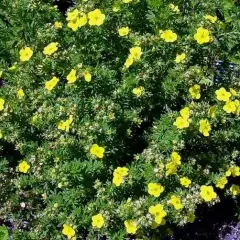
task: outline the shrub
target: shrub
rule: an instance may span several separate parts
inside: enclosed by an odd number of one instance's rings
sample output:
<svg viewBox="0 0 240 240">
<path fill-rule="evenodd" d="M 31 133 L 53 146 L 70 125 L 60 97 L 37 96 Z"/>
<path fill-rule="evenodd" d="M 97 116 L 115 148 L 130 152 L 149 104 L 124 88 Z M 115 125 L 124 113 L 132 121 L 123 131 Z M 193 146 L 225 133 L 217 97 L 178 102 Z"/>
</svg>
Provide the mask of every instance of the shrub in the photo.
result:
<svg viewBox="0 0 240 240">
<path fill-rule="evenodd" d="M 182 226 L 195 220 L 195 210 L 199 204 L 215 205 L 223 197 L 230 195 L 234 198 L 240 193 L 236 180 L 240 173 L 238 162 L 240 156 L 239 135 L 240 130 L 239 117 L 240 112 L 239 91 L 239 6 L 232 1 L 168 1 L 158 0 L 80 1 L 63 16 L 49 1 L 3 0 L 0 5 L 2 38 L 0 42 L 2 78 L 5 84 L 0 90 L 1 145 L 12 144 L 19 155 L 12 160 L 2 152 L 2 167 L 1 178 L 5 179 L 1 212 L 5 219 L 12 218 L 19 229 L 13 233 L 15 239 L 81 239 L 88 235 L 92 239 L 97 235 L 106 235 L 113 239 L 123 239 L 129 234 L 135 234 L 139 238 L 152 239 L 156 236 L 164 236 L 170 233 L 170 225 Z M 30 224 L 24 229 L 20 229 L 24 220 Z"/>
</svg>

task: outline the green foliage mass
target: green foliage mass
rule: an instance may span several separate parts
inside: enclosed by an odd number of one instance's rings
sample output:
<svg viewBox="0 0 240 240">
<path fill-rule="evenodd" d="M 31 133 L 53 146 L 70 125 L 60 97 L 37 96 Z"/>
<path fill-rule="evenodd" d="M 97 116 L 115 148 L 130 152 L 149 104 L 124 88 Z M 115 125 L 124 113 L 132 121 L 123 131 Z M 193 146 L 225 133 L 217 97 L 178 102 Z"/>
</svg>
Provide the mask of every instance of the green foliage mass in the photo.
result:
<svg viewBox="0 0 240 240">
<path fill-rule="evenodd" d="M 138 239 L 156 239 L 170 234 L 172 225 L 183 226 L 190 223 L 199 204 L 206 204 L 210 207 L 229 195 L 237 200 L 240 190 L 233 192 L 240 174 L 238 164 L 240 157 L 240 105 L 239 101 L 240 87 L 240 9 L 236 0 L 174 0 L 118 0 L 114 1 L 78 0 L 68 13 L 76 9 L 86 14 L 98 8 L 106 16 L 101 26 L 91 26 L 87 23 L 74 32 L 69 26 L 66 18 L 50 0 L 0 0 L 0 63 L 1 79 L 5 84 L 0 90 L 0 99 L 4 99 L 3 108 L 0 112 L 0 218 L 12 219 L 18 230 L 9 233 L 15 240 L 68 239 L 62 232 L 64 223 L 74 228 L 76 239 L 83 239 L 88 235 L 91 240 L 98 235 L 106 235 L 115 240 L 125 239 L 129 232 L 124 221 L 133 220 L 137 228 L 136 235 Z M 167 214 L 165 225 L 153 226 L 154 216 L 149 213 L 149 206 L 162 204 Z M 143 53 L 129 68 L 123 67 L 131 49 L 138 46 Z M 119 186 L 113 184 L 114 170 L 118 167 L 127 167 L 129 171 Z M 200 193 L 201 186 L 213 186 L 217 197 L 206 203 Z M 199 27 L 209 30 L 211 37 L 205 44 L 199 44 L 194 37 Z M 173 124 L 186 106 L 189 110 L 189 117 L 183 119 L 190 125 L 182 129 Z M 148 183 L 160 183 L 165 189 L 158 198 L 149 194 Z M 172 155 L 176 151 L 181 157 L 181 164 L 173 164 L 178 169 L 173 173 L 167 174 L 168 164 L 174 161 Z M 177 34 L 177 40 L 172 42 L 164 41 L 160 34 L 167 29 Z M 30 46 L 34 55 L 27 61 L 20 61 L 20 50 Z M 211 128 L 207 137 L 199 131 L 200 120 L 208 119 Z M 100 213 L 104 217 L 104 225 L 100 228 L 93 228 L 92 217 Z M 231 99 L 221 101 L 215 92 L 223 87 L 231 94 Z M 100 158 L 89 151 L 94 143 L 105 149 L 104 156 Z M 58 50 L 49 56 L 43 53 L 45 47 L 53 42 L 58 42 Z M 170 200 L 173 195 L 179 197 L 184 206 L 178 211 Z M 72 68 L 77 71 L 77 80 L 70 85 L 66 79 Z M 55 76 L 60 80 L 52 90 L 47 90 L 45 84 Z M 227 170 L 231 176 L 226 176 L 228 182 L 222 189 L 216 186 L 220 178 L 225 177 Z M 196 98 L 189 90 L 195 85 L 199 85 L 201 97 Z M 191 179 L 191 186 L 185 187 L 179 183 L 182 176 Z M 130 27 L 128 36 L 119 36 L 118 28 Z M 59 124 L 73 118 L 68 130 L 60 129 Z M 19 166 L 25 160 L 31 168 L 24 174 Z M 180 63 L 176 63 L 176 55 L 186 53 L 186 58 Z M 92 81 L 85 81 L 85 72 L 91 73 Z M 228 111 L 225 106 L 229 102 L 235 105 Z M 29 223 L 27 228 L 21 228 L 23 220 Z M 0 232 L 6 239 L 7 232 L 1 227 Z M 214 21 L 206 19 L 207 15 L 218 18 Z M 143 91 L 138 95 L 133 92 L 141 87 Z M 62 22 L 62 27 L 57 28 L 55 22 Z M 215 64 L 220 62 L 221 67 L 219 71 Z M 169 4 L 174 4 L 177 9 L 171 8 Z M 21 89 L 25 96 L 19 94 Z"/>
</svg>

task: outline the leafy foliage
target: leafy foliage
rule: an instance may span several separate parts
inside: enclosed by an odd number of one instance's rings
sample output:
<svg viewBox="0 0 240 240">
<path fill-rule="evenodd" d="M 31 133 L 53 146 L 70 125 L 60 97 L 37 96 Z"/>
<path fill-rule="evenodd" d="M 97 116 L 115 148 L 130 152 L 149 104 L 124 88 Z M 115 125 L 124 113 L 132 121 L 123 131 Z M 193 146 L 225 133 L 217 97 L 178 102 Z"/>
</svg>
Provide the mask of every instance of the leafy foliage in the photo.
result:
<svg viewBox="0 0 240 240">
<path fill-rule="evenodd" d="M 237 182 L 240 175 L 239 163 L 240 153 L 240 130 L 239 37 L 240 15 L 239 6 L 233 1 L 162 0 L 76 1 L 76 5 L 64 17 L 51 1 L 29 0 L 2 0 L 0 6 L 0 63 L 1 79 L 5 84 L 0 90 L 0 120 L 1 152 L 0 169 L 1 189 L 0 200 L 2 204 L 0 213 L 5 218 L 13 219 L 18 229 L 12 233 L 14 239 L 82 239 L 88 236 L 92 239 L 97 235 L 106 235 L 113 239 L 124 239 L 129 233 L 145 239 L 169 235 L 172 224 L 182 226 L 194 221 L 197 206 L 206 202 L 210 206 L 218 203 L 222 197 L 231 196 L 236 199 L 240 192 Z M 131 30 L 122 37 L 118 30 L 127 26 Z M 10 155 L 6 151 L 7 146 L 14 146 Z M 21 227 L 24 221 L 30 224 L 26 227 Z"/>
</svg>

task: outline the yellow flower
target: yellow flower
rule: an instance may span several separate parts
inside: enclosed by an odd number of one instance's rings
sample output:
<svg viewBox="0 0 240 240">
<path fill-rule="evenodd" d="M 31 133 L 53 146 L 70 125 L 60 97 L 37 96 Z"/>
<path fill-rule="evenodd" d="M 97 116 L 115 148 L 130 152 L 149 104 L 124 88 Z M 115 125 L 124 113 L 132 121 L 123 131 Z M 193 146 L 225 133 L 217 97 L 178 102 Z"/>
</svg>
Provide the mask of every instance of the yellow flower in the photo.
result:
<svg viewBox="0 0 240 240">
<path fill-rule="evenodd" d="M 85 81 L 90 82 L 92 78 L 91 72 L 90 74 L 88 71 L 86 71 L 83 73 Z"/>
<path fill-rule="evenodd" d="M 175 125 L 178 129 L 182 129 L 190 127 L 189 126 L 189 122 L 187 118 L 179 117 L 177 117 L 176 121 L 172 124 Z"/>
<path fill-rule="evenodd" d="M 114 175 L 117 174 L 118 174 L 123 177 L 127 176 L 129 171 L 130 170 L 126 167 L 117 167 L 114 171 Z"/>
<path fill-rule="evenodd" d="M 187 54 L 183 53 L 179 55 L 177 54 L 175 61 L 177 63 L 181 63 L 186 57 L 186 55 Z"/>
<path fill-rule="evenodd" d="M 25 173 L 27 173 L 30 168 L 30 166 L 26 161 L 22 161 L 19 165 L 18 167 L 20 172 Z"/>
<path fill-rule="evenodd" d="M 76 8 L 74 11 L 70 12 L 67 13 L 67 17 L 66 20 L 68 21 L 72 21 L 78 18 L 79 14 L 79 12 Z"/>
<path fill-rule="evenodd" d="M 232 88 L 230 88 L 230 92 L 232 95 L 233 96 L 238 96 L 238 95 L 237 91 Z"/>
<path fill-rule="evenodd" d="M 117 4 L 114 4 L 112 9 L 114 13 L 115 12 L 119 12 L 121 8 L 121 6 L 120 5 L 116 3 Z"/>
<path fill-rule="evenodd" d="M 160 184 L 156 183 L 149 183 L 148 186 L 148 192 L 149 194 L 154 196 L 155 197 L 159 197 L 162 192 L 164 191 L 164 187 Z"/>
<path fill-rule="evenodd" d="M 125 3 L 129 3 L 133 1 L 131 0 L 122 0 L 124 4 Z"/>
<path fill-rule="evenodd" d="M 45 88 L 49 91 L 50 91 L 56 86 L 59 81 L 59 78 L 58 78 L 54 76 L 53 78 L 45 83 Z"/>
<path fill-rule="evenodd" d="M 5 100 L 2 98 L 0 98 L 0 110 L 1 112 L 4 108 Z"/>
<path fill-rule="evenodd" d="M 95 9 L 95 10 L 88 13 L 89 23 L 90 26 L 98 26 L 102 25 L 105 19 L 105 15 L 101 13 L 101 10 L 97 9 Z"/>
<path fill-rule="evenodd" d="M 240 115 L 240 101 L 239 100 L 235 100 L 234 102 L 236 107 L 236 109 L 234 113 L 235 114 L 238 116 Z"/>
<path fill-rule="evenodd" d="M 57 29 L 59 29 L 63 27 L 63 24 L 60 22 L 56 21 L 54 24 L 54 27 Z"/>
<path fill-rule="evenodd" d="M 211 41 L 211 38 L 209 30 L 206 29 L 202 27 L 201 27 L 197 29 L 197 33 L 194 36 L 195 40 L 199 43 L 197 44 L 202 44 L 207 43 Z"/>
<path fill-rule="evenodd" d="M 225 176 L 227 176 L 227 177 L 231 176 L 232 172 L 231 173 L 231 169 L 229 169 L 225 172 Z"/>
<path fill-rule="evenodd" d="M 128 68 L 133 64 L 134 60 L 133 56 L 130 54 L 126 60 L 124 65 L 127 69 Z"/>
<path fill-rule="evenodd" d="M 227 103 L 223 106 L 223 110 L 228 113 L 235 113 L 236 109 L 236 106 L 234 101 L 228 101 L 230 102 L 225 102 Z"/>
<path fill-rule="evenodd" d="M 181 179 L 180 177 L 180 184 L 185 187 L 188 188 L 191 183 L 191 180 L 190 179 L 186 177 L 182 177 Z"/>
<path fill-rule="evenodd" d="M 172 152 L 171 157 L 172 162 L 173 162 L 178 165 L 181 165 L 181 156 L 176 152 Z"/>
<path fill-rule="evenodd" d="M 114 170 L 113 177 L 114 175 L 113 180 L 113 184 L 117 185 L 115 186 L 120 186 L 123 181 L 123 178 L 127 176 L 129 171 L 129 169 L 125 167 L 118 167 Z"/>
<path fill-rule="evenodd" d="M 73 83 L 77 80 L 76 71 L 77 70 L 72 69 L 71 71 L 67 76 L 67 78 L 68 84 L 72 84 Z"/>
<path fill-rule="evenodd" d="M 225 88 L 221 87 L 223 88 L 219 88 L 221 89 L 215 91 L 216 95 L 217 95 L 217 99 L 220 101 L 223 101 L 228 102 L 231 96 L 231 93 L 226 91 Z"/>
<path fill-rule="evenodd" d="M 93 144 L 90 149 L 90 153 L 95 156 L 99 158 L 103 158 L 105 150 L 103 147 L 98 146 L 98 144 Z"/>
<path fill-rule="evenodd" d="M 104 219 L 102 214 L 98 214 L 92 217 L 92 226 L 95 228 L 99 228 L 99 229 L 103 227 L 104 223 Z"/>
<path fill-rule="evenodd" d="M 118 32 L 120 36 L 124 36 L 128 35 L 130 30 L 129 27 L 123 27 L 119 29 L 118 28 Z"/>
<path fill-rule="evenodd" d="M 230 188 L 230 190 L 235 197 L 237 195 L 240 194 L 240 187 L 237 185 L 233 184 Z"/>
<path fill-rule="evenodd" d="M 224 189 L 225 186 L 228 182 L 227 178 L 225 177 L 226 176 L 222 177 L 217 180 L 216 187 L 221 188 L 219 189 Z"/>
<path fill-rule="evenodd" d="M 228 177 L 232 175 L 234 177 L 240 176 L 240 168 L 237 166 L 233 166 L 231 167 L 226 171 L 225 175 Z"/>
<path fill-rule="evenodd" d="M 70 125 L 72 124 L 73 120 L 73 116 L 71 115 L 68 117 L 70 118 L 65 121 L 60 121 L 58 124 L 58 129 L 61 130 L 68 132 L 69 132 Z"/>
<path fill-rule="evenodd" d="M 217 106 L 215 105 L 211 107 L 210 108 L 208 112 L 208 116 L 211 118 L 215 118 L 217 109 Z"/>
<path fill-rule="evenodd" d="M 172 204 L 176 210 L 179 210 L 183 208 L 183 206 L 181 202 L 181 199 L 178 197 L 174 195 L 172 195 L 170 201 L 169 200 L 170 204 Z"/>
<path fill-rule="evenodd" d="M 137 230 L 137 226 L 135 222 L 132 220 L 128 220 L 124 221 L 124 223 L 126 230 L 128 234 L 135 234 Z"/>
<path fill-rule="evenodd" d="M 78 21 L 79 27 L 85 26 L 87 23 L 87 15 L 85 13 L 81 13 L 80 16 L 82 17 L 79 17 Z"/>
<path fill-rule="evenodd" d="M 167 42 L 175 42 L 177 39 L 177 34 L 175 33 L 171 30 L 167 30 L 160 33 L 162 34 L 159 36 Z"/>
<path fill-rule="evenodd" d="M 187 220 L 189 223 L 193 223 L 195 221 L 196 217 L 194 213 L 193 212 L 189 212 L 187 216 Z"/>
<path fill-rule="evenodd" d="M 189 107 L 186 107 L 180 110 L 180 114 L 182 118 L 188 119 L 190 115 L 190 111 Z"/>
<path fill-rule="evenodd" d="M 72 239 L 73 236 L 74 238 L 75 234 L 75 230 L 70 226 L 66 224 L 65 225 L 64 223 L 62 232 L 66 237 L 67 235 L 68 239 Z"/>
<path fill-rule="evenodd" d="M 139 97 L 143 94 L 144 88 L 145 87 L 139 86 L 141 87 L 134 88 L 132 91 L 132 93 L 136 95 L 138 97 Z"/>
<path fill-rule="evenodd" d="M 200 121 L 199 125 L 200 123 L 199 131 L 205 136 L 209 136 L 209 132 L 211 131 L 211 126 L 208 120 L 206 119 L 202 119 L 204 120 L 200 120 Z"/>
<path fill-rule="evenodd" d="M 174 12 L 179 13 L 180 12 L 179 7 L 174 5 L 175 4 L 170 3 L 172 4 L 169 4 L 169 8 Z"/>
<path fill-rule="evenodd" d="M 22 48 L 19 53 L 20 55 L 20 61 L 24 62 L 25 61 L 29 61 L 33 54 L 33 52 L 31 48 L 27 47 L 23 48 Z"/>
<path fill-rule="evenodd" d="M 193 99 L 200 99 L 201 95 L 200 90 L 201 92 L 200 87 L 200 85 L 196 84 L 194 86 L 189 88 L 189 92 L 191 95 Z"/>
<path fill-rule="evenodd" d="M 149 213 L 153 215 L 154 216 L 154 220 L 157 224 L 161 224 L 161 223 L 163 219 L 167 214 L 165 210 L 164 209 L 163 205 L 159 204 L 155 205 L 154 207 L 154 205 L 149 207 Z"/>
<path fill-rule="evenodd" d="M 79 18 L 77 18 L 68 22 L 67 26 L 73 30 L 73 31 L 77 31 L 79 27 Z"/>
<path fill-rule="evenodd" d="M 211 186 L 207 186 L 203 185 L 202 187 L 201 185 L 200 192 L 200 196 L 207 202 L 211 201 L 217 197 L 217 195 L 214 191 L 213 187 Z"/>
<path fill-rule="evenodd" d="M 78 29 L 79 28 L 85 25 L 86 25 L 87 21 L 87 15 L 85 13 L 81 13 L 81 17 L 78 17 L 68 22 L 68 27 L 72 29 L 73 31 L 77 31 Z"/>
<path fill-rule="evenodd" d="M 204 19 L 211 21 L 209 22 L 214 23 L 217 21 L 217 17 L 216 16 L 206 15 L 205 14 Z"/>
<path fill-rule="evenodd" d="M 140 59 L 142 54 L 141 47 L 132 47 L 130 50 L 130 55 L 132 56 L 133 60 L 139 60 Z"/>
<path fill-rule="evenodd" d="M 172 175 L 177 173 L 177 171 L 178 165 L 175 163 L 171 161 L 170 162 L 166 164 L 166 176 Z"/>
<path fill-rule="evenodd" d="M 231 172 L 233 177 L 237 177 L 240 176 L 240 168 L 238 166 L 235 166 L 231 167 Z"/>
<path fill-rule="evenodd" d="M 118 186 L 116 187 L 120 186 L 123 181 L 123 177 L 119 174 L 115 173 L 112 181 L 114 185 Z"/>
<path fill-rule="evenodd" d="M 58 43 L 57 42 L 53 42 L 51 43 L 47 46 L 45 47 L 43 52 L 45 55 L 49 55 L 49 56 L 56 52 L 58 49 Z"/>
<path fill-rule="evenodd" d="M 19 99 L 22 99 L 25 95 L 23 90 L 21 89 L 20 88 L 17 92 L 17 95 Z"/>
</svg>

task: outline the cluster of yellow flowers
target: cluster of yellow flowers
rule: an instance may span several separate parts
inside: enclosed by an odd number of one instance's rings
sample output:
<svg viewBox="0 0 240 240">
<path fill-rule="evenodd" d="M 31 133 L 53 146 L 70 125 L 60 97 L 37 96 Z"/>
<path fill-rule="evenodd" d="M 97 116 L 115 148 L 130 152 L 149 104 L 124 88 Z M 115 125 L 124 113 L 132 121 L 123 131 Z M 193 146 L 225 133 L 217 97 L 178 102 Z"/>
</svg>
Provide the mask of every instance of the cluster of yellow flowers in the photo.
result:
<svg viewBox="0 0 240 240">
<path fill-rule="evenodd" d="M 172 11 L 176 13 L 180 13 L 179 7 L 171 3 L 170 5 L 169 3 L 169 7 Z"/>
<path fill-rule="evenodd" d="M 58 129 L 64 131 L 69 132 L 70 127 L 73 121 L 73 116 L 71 115 L 68 117 L 70 118 L 65 121 L 60 121 L 58 124 Z"/>
<path fill-rule="evenodd" d="M 137 46 L 138 47 L 133 47 L 130 49 L 130 53 L 124 65 L 125 65 L 126 68 L 128 68 L 132 65 L 134 61 L 136 61 L 140 60 L 142 53 L 141 47 Z"/>
<path fill-rule="evenodd" d="M 240 101 L 236 99 L 235 101 L 230 100 L 231 97 L 237 97 L 238 95 L 238 94 L 234 89 L 230 88 L 230 92 L 227 92 L 225 88 L 224 89 L 223 87 L 216 91 L 217 99 L 220 101 L 226 102 L 225 103 L 224 107 L 223 105 L 223 110 L 228 113 L 230 114 L 231 113 L 238 115 L 240 115 Z"/>
<path fill-rule="evenodd" d="M 173 175 L 171 174 L 176 174 L 178 166 L 182 165 L 181 164 L 181 156 L 176 152 L 172 152 L 171 156 L 171 160 L 166 164 L 166 176 Z"/>
<path fill-rule="evenodd" d="M 85 26 L 87 23 L 88 22 L 90 26 L 99 26 L 103 24 L 105 19 L 105 15 L 102 13 L 100 9 L 95 9 L 95 10 L 90 12 L 87 14 L 76 9 L 71 12 L 69 12 L 68 11 L 66 20 L 68 21 L 68 27 L 72 29 L 74 31 L 76 31 L 81 27 Z M 88 21 L 89 19 L 89 23 Z"/>
<path fill-rule="evenodd" d="M 67 235 L 67 238 L 72 240 L 76 240 L 76 232 L 73 227 L 67 224 L 65 224 L 64 223 L 62 232 L 66 237 Z M 93 228 L 98 229 L 102 228 L 104 224 L 104 219 L 103 215 L 99 213 L 99 214 L 92 216 L 92 224 Z"/>
<path fill-rule="evenodd" d="M 189 93 L 190 93 L 192 98 L 195 99 L 200 99 L 201 95 L 201 92 L 200 85 L 196 84 L 194 86 L 189 88 Z"/>
<path fill-rule="evenodd" d="M 113 181 L 112 179 L 113 185 L 114 183 L 117 187 L 120 186 L 123 182 L 125 177 L 128 176 L 129 169 L 125 167 L 119 167 L 115 169 L 113 175 Z"/>
<path fill-rule="evenodd" d="M 240 115 L 240 102 L 237 98 L 233 101 L 229 99 L 232 97 L 236 97 L 239 95 L 238 94 L 234 89 L 230 88 L 230 92 L 227 92 L 225 88 L 221 87 L 221 88 L 215 91 L 217 100 L 225 102 L 225 105 L 223 106 L 223 110 L 228 113 L 232 113 L 238 115 Z M 192 119 L 189 119 L 190 114 L 190 110 L 189 107 L 186 107 L 180 111 L 180 115 L 173 124 L 174 125 L 179 129 L 181 129 L 188 128 L 190 124 L 191 120 Z M 212 130 L 211 125 L 208 119 L 201 119 L 199 122 L 199 132 L 201 133 L 205 136 L 209 136 L 210 131 Z M 201 90 L 200 85 L 196 84 L 195 85 L 189 88 L 189 94 L 190 92 L 192 98 L 197 100 L 200 99 L 201 95 Z M 214 118 L 216 114 L 217 108 L 216 106 L 212 106 L 208 111 L 208 115 L 212 118 Z"/>
<path fill-rule="evenodd" d="M 177 118 L 173 125 L 174 125 L 179 129 L 181 129 L 188 128 L 190 123 L 189 118 L 190 114 L 190 110 L 189 107 L 187 107 L 183 108 L 180 112 L 180 116 L 178 117 Z"/>
<path fill-rule="evenodd" d="M 88 23 L 91 26 L 99 26 L 103 24 L 105 20 L 105 16 L 100 9 L 96 9 L 88 13 L 84 13 L 76 9 L 67 13 L 67 26 L 74 31 L 76 31 Z M 217 100 L 224 102 L 223 109 L 226 113 L 240 115 L 240 101 L 236 99 L 231 100 L 231 97 L 237 97 L 238 93 L 234 89 L 230 89 L 230 93 L 223 87 L 215 92 Z M 148 212 L 152 215 L 153 226 L 157 226 L 165 224 L 165 218 L 167 215 L 163 204 L 157 204 L 149 207 Z M 185 107 L 180 110 L 180 116 L 177 117 L 173 125 L 180 129 L 188 128 L 191 122 L 190 115 L 190 107 Z M 175 151 L 171 153 L 171 158 L 166 165 L 166 176 L 176 174 L 181 163 L 181 156 Z M 240 168 L 237 166 L 231 166 L 223 176 L 216 180 L 216 188 L 223 189 L 228 182 L 227 176 L 240 176 Z M 127 69 L 135 62 L 139 61 L 143 53 L 140 45 L 130 48 L 128 57 L 125 62 L 124 67 Z M 115 186 L 119 187 L 124 181 L 129 174 L 129 169 L 126 167 L 118 167 L 114 170 L 112 182 Z M 201 45 L 213 41 L 210 30 L 199 27 L 193 38 Z M 209 202 L 217 198 L 217 195 L 212 186 L 202 185 L 200 189 L 199 195 L 204 201 Z M 157 198 L 164 192 L 165 188 L 160 183 L 152 182 L 147 185 L 148 194 Z M 159 33 L 161 39 L 168 43 L 172 43 L 178 41 L 178 35 L 170 29 L 164 31 L 160 30 Z M 183 209 L 185 204 L 179 196 L 172 194 L 168 202 L 175 210 L 179 210 Z M 199 122 L 199 131 L 204 136 L 209 136 L 212 129 L 208 119 L 201 119 Z M 89 150 L 90 154 L 97 158 L 103 159 L 105 152 L 105 148 L 93 143 Z M 92 227 L 95 229 L 100 229 L 104 226 L 105 220 L 104 215 L 100 213 L 92 217 Z M 33 55 L 33 50 L 29 47 L 25 47 L 20 50 L 20 61 L 25 62 L 30 60 Z M 201 99 L 201 87 L 197 83 L 188 89 L 192 99 L 197 100 Z M 124 222 L 127 233 L 134 234 L 138 231 L 138 226 L 135 220 L 130 219 Z M 73 122 L 73 117 L 71 114 L 68 119 L 64 121 L 60 121 L 57 126 L 59 130 L 68 132 Z M 76 233 L 74 229 L 71 225 L 64 224 L 62 232 L 69 239 L 76 240 Z M 59 43 L 53 42 L 44 48 L 43 53 L 48 57 L 55 53 L 59 47 Z M 52 79 L 45 83 L 45 89 L 50 92 L 56 87 L 60 79 L 53 75 Z M 68 85 L 76 82 L 79 74 L 76 69 L 72 69 L 66 77 Z M 31 167 L 27 161 L 22 161 L 18 167 L 20 173 L 27 173 Z M 187 188 L 192 184 L 192 180 L 185 176 L 178 180 L 183 187 Z M 143 86 L 139 86 L 131 90 L 133 94 L 138 97 L 142 96 L 145 90 Z M 123 27 L 118 29 L 119 36 L 123 37 L 128 35 L 130 31 L 129 27 Z M 233 184 L 230 189 L 233 195 L 240 195 L 240 187 Z M 176 56 L 175 62 L 178 63 L 184 62 L 186 55 L 184 52 Z M 91 81 L 92 77 L 91 73 L 86 70 L 82 74 L 87 82 Z M 217 17 L 207 15 L 203 18 L 212 23 L 217 22 Z M 178 7 L 171 3 L 169 7 L 173 13 L 181 13 Z M 25 96 L 23 89 L 18 89 L 17 94 L 18 98 L 21 99 Z M 5 100 L 0 97 L 0 112 L 4 109 Z M 54 26 L 57 30 L 63 27 L 62 22 L 55 22 Z M 194 213 L 190 213 L 189 219 L 195 219 Z M 123 3 L 129 3 L 133 0 L 122 0 Z"/>
</svg>

